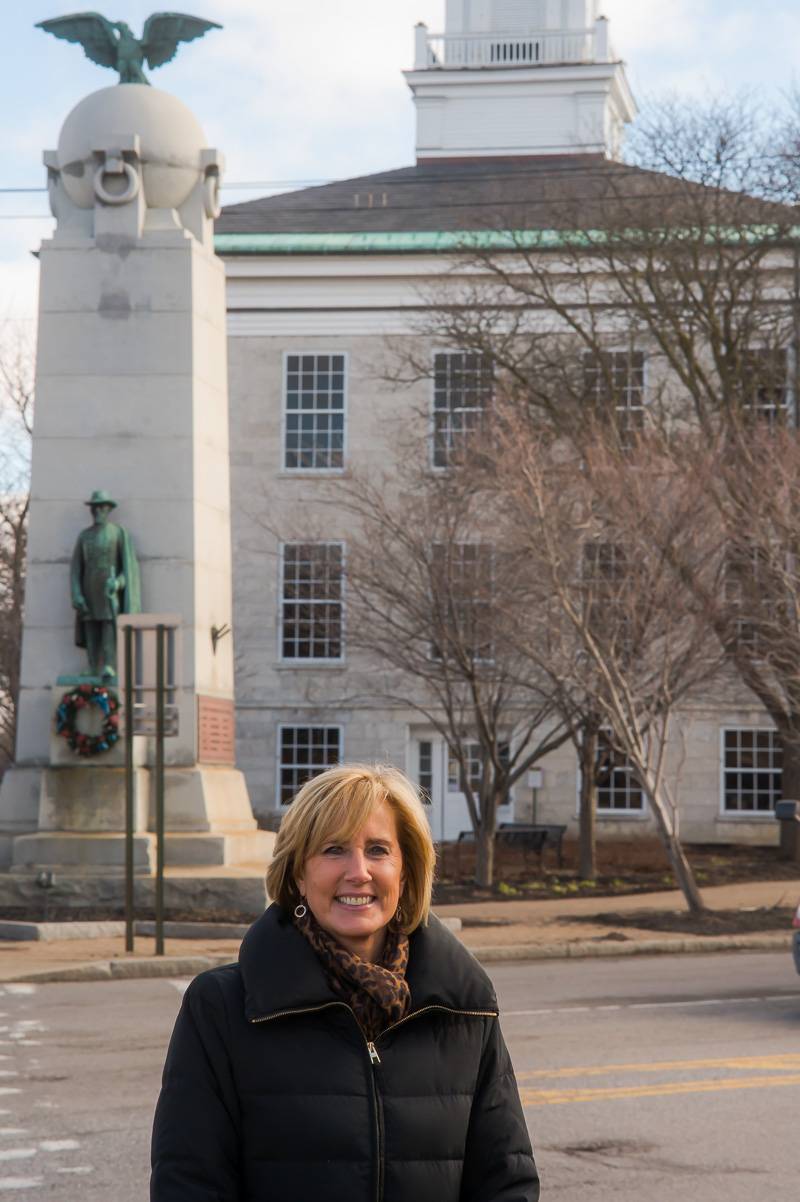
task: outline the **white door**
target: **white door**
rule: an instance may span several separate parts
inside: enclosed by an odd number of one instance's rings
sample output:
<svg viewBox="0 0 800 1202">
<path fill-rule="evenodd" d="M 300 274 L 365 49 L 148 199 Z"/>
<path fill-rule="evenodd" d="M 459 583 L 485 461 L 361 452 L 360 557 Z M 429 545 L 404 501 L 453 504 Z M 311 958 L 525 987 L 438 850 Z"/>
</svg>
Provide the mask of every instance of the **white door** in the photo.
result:
<svg viewBox="0 0 800 1202">
<path fill-rule="evenodd" d="M 466 799 L 459 786 L 459 776 L 456 762 L 449 754 L 445 741 L 438 735 L 414 736 L 411 741 L 412 764 L 411 775 L 430 799 L 429 819 L 434 840 L 438 842 L 456 841 L 461 833 L 473 829 Z M 513 807 L 510 803 L 498 809 L 498 822 L 511 821 Z M 479 773 L 479 750 L 477 744 L 471 744 L 474 779 Z"/>
</svg>

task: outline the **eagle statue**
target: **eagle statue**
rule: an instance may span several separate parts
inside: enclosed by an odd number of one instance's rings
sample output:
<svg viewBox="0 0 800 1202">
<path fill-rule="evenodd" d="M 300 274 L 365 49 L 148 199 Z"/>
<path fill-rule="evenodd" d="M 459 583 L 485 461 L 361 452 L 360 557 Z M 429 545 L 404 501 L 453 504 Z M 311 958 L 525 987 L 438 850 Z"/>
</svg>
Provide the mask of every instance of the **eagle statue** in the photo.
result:
<svg viewBox="0 0 800 1202">
<path fill-rule="evenodd" d="M 119 71 L 119 83 L 149 83 L 142 69 L 144 61 L 152 70 L 174 59 L 180 42 L 197 39 L 213 28 L 223 28 L 215 22 L 181 13 L 167 12 L 154 13 L 146 21 L 141 39 L 137 39 L 128 25 L 123 22 L 112 22 L 96 12 L 83 12 L 43 21 L 36 26 L 67 41 L 80 43 L 90 61 Z"/>
</svg>

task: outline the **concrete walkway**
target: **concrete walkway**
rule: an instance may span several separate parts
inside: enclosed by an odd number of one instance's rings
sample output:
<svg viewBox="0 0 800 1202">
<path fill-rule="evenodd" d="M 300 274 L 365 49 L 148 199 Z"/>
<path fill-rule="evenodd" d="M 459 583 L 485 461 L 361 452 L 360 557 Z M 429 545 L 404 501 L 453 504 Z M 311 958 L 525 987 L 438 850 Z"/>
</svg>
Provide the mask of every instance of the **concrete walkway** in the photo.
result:
<svg viewBox="0 0 800 1202">
<path fill-rule="evenodd" d="M 592 920 L 597 913 L 686 909 L 680 892 L 674 891 L 619 897 L 594 897 L 453 904 L 436 908 L 439 916 L 462 919 L 462 940 L 482 962 L 591 956 L 771 949 L 791 946 L 791 930 L 743 936 L 691 936 L 626 927 L 620 931 Z M 135 954 L 126 955 L 122 937 L 19 942 L 0 942 L 0 982 L 108 979 L 151 976 L 191 976 L 206 968 L 236 959 L 239 939 L 166 939 L 166 956 L 155 958 L 153 937 L 137 936 Z M 712 909 L 744 909 L 776 906 L 793 907 L 800 903 L 800 877 L 783 881 L 756 882 L 704 889 L 703 896 Z"/>
</svg>

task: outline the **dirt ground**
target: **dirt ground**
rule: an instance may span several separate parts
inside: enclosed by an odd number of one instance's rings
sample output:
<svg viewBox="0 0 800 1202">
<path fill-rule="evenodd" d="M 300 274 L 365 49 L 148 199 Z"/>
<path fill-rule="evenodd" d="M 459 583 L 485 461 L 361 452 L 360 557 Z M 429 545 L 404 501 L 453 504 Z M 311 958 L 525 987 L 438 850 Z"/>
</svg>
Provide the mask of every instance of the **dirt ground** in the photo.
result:
<svg viewBox="0 0 800 1202">
<path fill-rule="evenodd" d="M 649 840 L 603 842 L 598 845 L 598 875 L 593 881 L 580 881 L 577 871 L 577 845 L 573 842 L 564 844 L 564 867 L 559 869 L 554 851 L 547 849 L 540 865 L 538 856 L 497 844 L 494 883 L 493 889 L 479 889 L 473 884 L 474 848 L 443 844 L 434 896 L 435 904 L 568 897 L 612 897 L 675 888 L 675 880 L 665 853 L 658 840 Z M 800 879 L 800 864 L 780 859 L 776 836 L 776 847 L 746 847 L 738 845 L 686 845 L 685 850 L 700 888 L 744 882 Z"/>
<path fill-rule="evenodd" d="M 790 930 L 795 911 L 792 907 L 774 906 L 737 910 L 710 910 L 696 916 L 684 911 L 635 910 L 623 914 L 617 911 L 596 913 L 593 917 L 593 923 L 612 928 L 616 931 L 627 929 L 645 930 L 662 933 L 705 935 L 737 935 L 776 930 L 781 932 Z M 586 921 L 563 915 L 558 921 L 566 927 L 577 921 Z"/>
</svg>

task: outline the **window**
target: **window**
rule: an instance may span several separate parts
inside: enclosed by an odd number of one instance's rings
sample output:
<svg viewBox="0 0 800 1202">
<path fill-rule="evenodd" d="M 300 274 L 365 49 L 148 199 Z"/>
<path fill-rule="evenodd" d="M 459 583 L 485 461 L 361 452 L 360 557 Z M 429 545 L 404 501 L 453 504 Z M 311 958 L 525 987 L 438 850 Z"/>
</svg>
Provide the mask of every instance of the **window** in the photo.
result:
<svg viewBox="0 0 800 1202">
<path fill-rule="evenodd" d="M 284 468 L 291 470 L 341 469 L 344 465 L 344 428 L 346 387 L 344 354 L 287 354 L 286 359 Z"/>
<path fill-rule="evenodd" d="M 482 781 L 482 760 L 480 744 L 476 741 L 464 744 L 464 749 L 467 760 L 467 775 L 473 791 L 478 792 Z M 451 750 L 448 753 L 448 765 L 447 784 L 448 792 L 455 793 L 461 792 L 460 774 L 458 760 Z M 499 747 L 499 757 L 502 764 L 507 767 L 509 762 L 510 754 L 510 748 L 508 743 L 501 743 Z"/>
<path fill-rule="evenodd" d="M 435 544 L 432 549 L 432 627 L 441 636 L 433 640 L 431 653 L 433 659 L 443 659 L 449 653 L 449 658 L 465 656 L 472 660 L 491 661 L 493 654 L 492 629 L 492 604 L 494 592 L 494 549 L 490 544 L 468 543 Z"/>
<path fill-rule="evenodd" d="M 418 748 L 418 780 L 421 798 L 424 804 L 431 804 L 433 785 L 433 743 L 429 740 L 419 741 Z"/>
<path fill-rule="evenodd" d="M 610 732 L 601 730 L 598 736 L 596 770 L 597 809 L 611 813 L 625 812 L 640 813 L 644 811 L 644 794 L 628 758 L 612 744 Z"/>
<path fill-rule="evenodd" d="M 613 417 L 621 444 L 624 449 L 630 449 L 639 433 L 643 430 L 645 409 L 644 398 L 644 353 L 635 351 L 608 351 L 596 355 L 589 353 L 584 354 L 584 390 L 587 400 L 591 404 L 598 416 L 609 416 Z"/>
<path fill-rule="evenodd" d="M 338 543 L 288 543 L 283 546 L 282 577 L 281 657 L 285 660 L 339 660 L 343 658 L 343 544 Z"/>
<path fill-rule="evenodd" d="M 727 813 L 771 813 L 775 804 L 782 796 L 782 746 L 777 732 L 770 729 L 737 728 L 723 730 L 723 810 Z"/>
<path fill-rule="evenodd" d="M 791 403 L 788 385 L 787 358 L 784 349 L 756 348 L 747 351 L 743 357 L 742 370 L 742 407 L 745 418 L 764 422 L 771 427 L 787 422 L 790 416 Z"/>
<path fill-rule="evenodd" d="M 783 624 L 791 620 L 784 606 L 791 598 L 781 596 L 784 587 L 780 565 L 770 561 L 771 551 L 748 540 L 745 533 L 738 541 L 726 548 L 723 578 L 723 597 L 731 619 L 730 642 L 738 650 L 757 657 L 765 656 L 773 640 L 770 636 L 779 633 Z"/>
<path fill-rule="evenodd" d="M 632 612 L 628 605 L 628 591 L 631 581 L 631 565 L 624 546 L 610 540 L 584 543 L 583 552 L 583 588 L 588 621 L 596 637 L 605 640 L 608 651 L 615 650 L 624 657 L 632 654 L 633 631 L 631 625 Z"/>
<path fill-rule="evenodd" d="M 491 400 L 493 389 L 493 369 L 489 355 L 460 352 L 439 352 L 434 358 L 433 466 L 441 469 L 450 466 L 466 448 L 469 437 L 481 428 L 484 413 Z"/>
<path fill-rule="evenodd" d="M 336 726 L 281 726 L 279 733 L 279 798 L 281 806 L 290 804 L 300 787 L 307 781 L 326 769 L 340 763 L 342 758 L 341 729 Z"/>
</svg>

